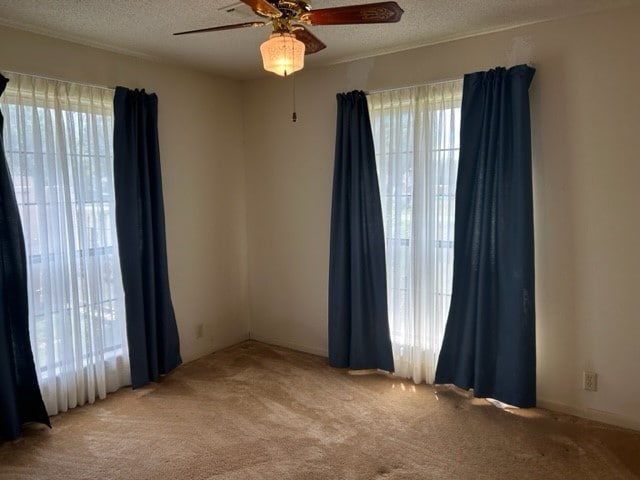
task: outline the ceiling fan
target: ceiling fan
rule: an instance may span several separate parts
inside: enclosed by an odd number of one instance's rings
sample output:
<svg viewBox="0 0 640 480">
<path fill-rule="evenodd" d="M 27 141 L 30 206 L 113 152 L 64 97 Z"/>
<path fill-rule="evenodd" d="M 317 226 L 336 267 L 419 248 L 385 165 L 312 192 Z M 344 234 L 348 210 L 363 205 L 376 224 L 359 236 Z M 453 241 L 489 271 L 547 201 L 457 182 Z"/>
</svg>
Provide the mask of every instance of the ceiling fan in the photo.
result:
<svg viewBox="0 0 640 480">
<path fill-rule="evenodd" d="M 302 69 L 304 64 L 304 56 L 321 51 L 327 46 L 308 30 L 306 26 L 387 23 L 398 22 L 404 12 L 395 1 L 389 1 L 312 10 L 308 0 L 240 0 L 265 20 L 178 32 L 173 35 L 181 35 L 251 27 L 272 26 L 273 32 L 260 48 L 265 70 L 284 76 Z"/>
</svg>

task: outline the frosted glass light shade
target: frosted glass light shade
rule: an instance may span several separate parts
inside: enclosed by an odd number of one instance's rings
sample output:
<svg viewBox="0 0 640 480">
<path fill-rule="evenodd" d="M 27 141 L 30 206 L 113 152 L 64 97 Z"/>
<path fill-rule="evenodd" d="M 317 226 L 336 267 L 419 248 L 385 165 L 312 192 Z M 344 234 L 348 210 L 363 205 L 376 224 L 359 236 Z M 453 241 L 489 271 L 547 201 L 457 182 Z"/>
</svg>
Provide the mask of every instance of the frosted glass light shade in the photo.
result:
<svg viewBox="0 0 640 480">
<path fill-rule="evenodd" d="M 293 34 L 284 32 L 280 33 L 272 33 L 267 41 L 261 44 L 260 49 L 263 61 L 263 66 L 266 71 L 269 71 L 281 76 L 287 76 L 294 72 L 301 70 L 304 66 L 305 45 L 302 41 L 297 40 Z"/>
</svg>

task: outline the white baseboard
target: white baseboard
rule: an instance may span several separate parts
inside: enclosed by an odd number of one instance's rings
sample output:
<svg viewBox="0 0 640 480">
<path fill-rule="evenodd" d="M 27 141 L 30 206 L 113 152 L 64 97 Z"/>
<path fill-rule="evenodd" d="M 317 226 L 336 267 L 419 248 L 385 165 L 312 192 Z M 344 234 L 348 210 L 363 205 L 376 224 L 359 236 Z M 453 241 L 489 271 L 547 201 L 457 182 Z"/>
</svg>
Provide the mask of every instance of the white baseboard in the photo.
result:
<svg viewBox="0 0 640 480">
<path fill-rule="evenodd" d="M 636 430 L 640 430 L 640 420 L 638 419 L 610 412 L 587 408 L 580 408 L 567 405 L 562 403 L 541 399 L 537 399 L 537 406 L 541 408 L 576 416 L 616 426 Z"/>
<path fill-rule="evenodd" d="M 257 333 L 252 332 L 248 335 L 250 339 L 264 343 L 280 346 L 294 350 L 312 354 L 324 357 L 328 357 L 328 351 L 325 349 L 298 344 L 286 341 Z"/>
<path fill-rule="evenodd" d="M 233 337 L 222 343 L 214 346 L 215 350 L 213 351 L 218 351 L 226 349 L 234 346 L 250 339 L 249 333 L 245 333 L 240 335 Z"/>
<path fill-rule="evenodd" d="M 248 332 L 240 335 L 230 337 L 221 341 L 216 341 L 199 351 L 195 352 L 191 352 L 187 355 L 183 355 L 183 364 L 189 363 L 196 360 L 216 352 L 232 347 L 249 339 L 250 338 Z"/>
</svg>

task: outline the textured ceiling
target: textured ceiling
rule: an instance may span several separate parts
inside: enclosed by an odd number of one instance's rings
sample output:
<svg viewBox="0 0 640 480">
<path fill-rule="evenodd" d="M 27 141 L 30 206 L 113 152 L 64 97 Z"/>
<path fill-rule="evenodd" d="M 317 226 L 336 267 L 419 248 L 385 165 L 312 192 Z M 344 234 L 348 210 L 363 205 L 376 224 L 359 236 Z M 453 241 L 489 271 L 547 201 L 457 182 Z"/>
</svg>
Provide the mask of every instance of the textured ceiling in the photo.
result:
<svg viewBox="0 0 640 480">
<path fill-rule="evenodd" d="M 11 26 L 116 51 L 191 65 L 203 70 L 238 79 L 256 78 L 268 74 L 262 71 L 258 45 L 268 37 L 269 27 L 226 31 L 174 37 L 173 32 L 259 19 L 243 4 L 235 0 L 0 0 L 0 24 Z M 317 26 L 309 29 L 329 47 L 305 58 L 306 68 L 391 52 L 519 25 L 635 4 L 640 0 L 396 0 L 405 12 L 400 22 L 395 24 L 350 26 Z M 315 9 L 368 2 L 367 0 L 310 0 Z"/>
</svg>

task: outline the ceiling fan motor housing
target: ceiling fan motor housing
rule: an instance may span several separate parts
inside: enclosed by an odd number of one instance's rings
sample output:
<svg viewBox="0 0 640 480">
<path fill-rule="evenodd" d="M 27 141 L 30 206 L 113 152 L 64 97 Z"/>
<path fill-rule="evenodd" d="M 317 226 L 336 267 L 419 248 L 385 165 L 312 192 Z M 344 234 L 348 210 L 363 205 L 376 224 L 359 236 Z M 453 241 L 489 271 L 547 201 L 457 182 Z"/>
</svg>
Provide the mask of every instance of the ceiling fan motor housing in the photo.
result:
<svg viewBox="0 0 640 480">
<path fill-rule="evenodd" d="M 269 0 L 269 2 L 282 12 L 282 17 L 290 20 L 299 18 L 301 14 L 311 11 L 311 7 L 306 1 L 302 0 Z"/>
</svg>

